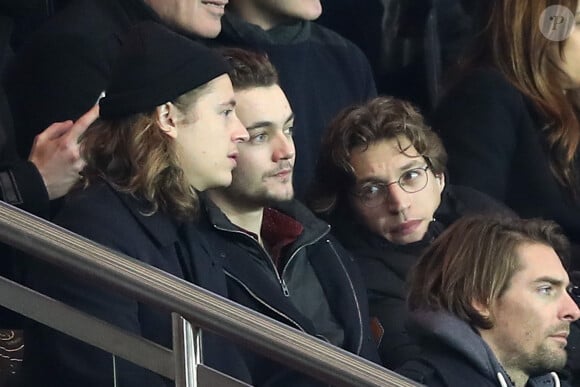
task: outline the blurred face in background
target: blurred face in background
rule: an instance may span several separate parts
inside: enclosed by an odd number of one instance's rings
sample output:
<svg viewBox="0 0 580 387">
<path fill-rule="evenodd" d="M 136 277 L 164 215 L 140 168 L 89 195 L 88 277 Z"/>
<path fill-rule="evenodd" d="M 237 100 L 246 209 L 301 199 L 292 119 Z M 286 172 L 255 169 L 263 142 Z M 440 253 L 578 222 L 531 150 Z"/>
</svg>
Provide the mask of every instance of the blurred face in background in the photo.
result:
<svg viewBox="0 0 580 387">
<path fill-rule="evenodd" d="M 569 37 L 565 42 L 564 49 L 564 56 L 562 66 L 567 75 L 570 80 L 571 84 L 569 88 L 574 89 L 580 89 L 580 4 L 575 15 L 575 24 Z"/>
<path fill-rule="evenodd" d="M 318 18 L 322 12 L 322 6 L 320 0 L 235 0 L 231 3 L 234 9 L 242 18 L 251 23 L 260 26 L 266 31 L 278 25 L 289 22 L 293 20 L 306 20 L 310 21 Z"/>
<path fill-rule="evenodd" d="M 223 16 L 228 0 L 212 0 L 208 1 L 202 0 L 144 0 L 159 16 L 164 22 L 173 27 L 184 32 L 205 38 L 213 38 L 217 36 L 221 30 L 221 17 Z"/>
</svg>

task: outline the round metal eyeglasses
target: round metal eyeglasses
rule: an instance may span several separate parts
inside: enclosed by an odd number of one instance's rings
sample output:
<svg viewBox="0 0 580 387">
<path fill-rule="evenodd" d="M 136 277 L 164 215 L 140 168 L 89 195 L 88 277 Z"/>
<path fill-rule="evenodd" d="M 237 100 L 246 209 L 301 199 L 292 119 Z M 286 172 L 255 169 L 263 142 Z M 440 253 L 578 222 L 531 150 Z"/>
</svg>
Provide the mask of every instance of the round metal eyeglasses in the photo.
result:
<svg viewBox="0 0 580 387">
<path fill-rule="evenodd" d="M 428 175 L 427 170 L 431 167 L 427 166 L 415 168 L 403 172 L 397 180 L 389 183 L 377 182 L 367 182 L 356 187 L 353 191 L 353 195 L 364 205 L 368 207 L 376 207 L 385 203 L 389 195 L 389 186 L 396 184 L 404 191 L 408 193 L 414 193 L 422 190 L 427 186 L 428 180 Z"/>
</svg>

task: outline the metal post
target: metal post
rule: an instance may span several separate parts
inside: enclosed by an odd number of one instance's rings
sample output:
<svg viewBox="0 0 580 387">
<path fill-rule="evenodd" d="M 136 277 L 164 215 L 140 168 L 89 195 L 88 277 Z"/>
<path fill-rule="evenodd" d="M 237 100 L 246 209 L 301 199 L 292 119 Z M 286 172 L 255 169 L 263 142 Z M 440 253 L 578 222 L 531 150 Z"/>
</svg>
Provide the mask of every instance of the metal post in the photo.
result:
<svg viewBox="0 0 580 387">
<path fill-rule="evenodd" d="M 203 362 L 202 354 L 201 335 L 201 329 L 195 328 L 186 320 L 180 315 L 176 313 L 172 313 L 173 337 L 173 350 L 175 362 L 175 387 L 198 387 L 197 374 L 197 366 Z"/>
</svg>

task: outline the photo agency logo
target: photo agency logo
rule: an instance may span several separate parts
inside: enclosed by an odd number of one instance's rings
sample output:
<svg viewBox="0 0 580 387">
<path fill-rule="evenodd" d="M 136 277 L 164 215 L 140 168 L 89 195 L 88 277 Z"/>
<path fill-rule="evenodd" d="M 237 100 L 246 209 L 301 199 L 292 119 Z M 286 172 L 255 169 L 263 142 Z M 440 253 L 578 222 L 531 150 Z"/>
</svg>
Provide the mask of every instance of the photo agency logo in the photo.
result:
<svg viewBox="0 0 580 387">
<path fill-rule="evenodd" d="M 559 5 L 553 5 L 546 8 L 541 14 L 539 22 L 539 26 L 542 33 L 546 38 L 552 41 L 563 41 L 569 37 L 575 24 L 575 18 L 574 13 L 570 11 L 567 7 Z"/>
</svg>

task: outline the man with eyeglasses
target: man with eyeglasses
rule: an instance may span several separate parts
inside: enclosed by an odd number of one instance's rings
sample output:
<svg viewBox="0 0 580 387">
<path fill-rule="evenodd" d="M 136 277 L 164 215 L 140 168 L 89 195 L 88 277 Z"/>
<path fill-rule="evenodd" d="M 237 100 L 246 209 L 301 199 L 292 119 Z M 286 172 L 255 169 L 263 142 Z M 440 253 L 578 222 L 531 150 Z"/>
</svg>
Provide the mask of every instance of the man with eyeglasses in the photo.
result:
<svg viewBox="0 0 580 387">
<path fill-rule="evenodd" d="M 313 185 L 308 200 L 311 209 L 330 223 L 337 238 L 356 257 L 365 277 L 370 306 L 372 329 L 379 344 L 379 351 L 383 364 L 389 368 L 394 368 L 419 351 L 418 344 L 409 337 L 404 326 L 406 311 L 406 289 L 405 282 L 408 272 L 426 247 L 454 221 L 464 214 L 490 212 L 510 212 L 490 198 L 472 189 L 446 185 L 445 169 L 447 156 L 440 139 L 424 122 L 423 118 L 411 104 L 389 97 L 379 97 L 364 104 L 347 108 L 331 123 L 325 135 Z"/>
</svg>

